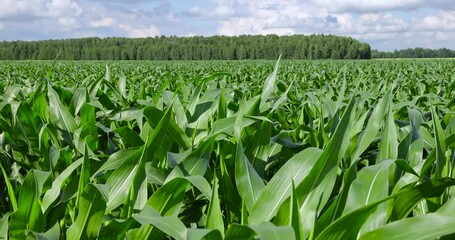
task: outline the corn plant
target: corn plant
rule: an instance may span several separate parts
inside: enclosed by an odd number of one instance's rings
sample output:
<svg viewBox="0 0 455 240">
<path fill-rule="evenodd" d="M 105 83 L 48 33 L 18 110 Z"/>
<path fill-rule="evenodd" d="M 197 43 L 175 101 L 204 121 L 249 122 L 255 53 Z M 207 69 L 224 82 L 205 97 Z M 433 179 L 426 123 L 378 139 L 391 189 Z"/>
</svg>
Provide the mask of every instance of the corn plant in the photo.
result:
<svg viewBox="0 0 455 240">
<path fill-rule="evenodd" d="M 455 237 L 455 201 L 453 197 L 455 150 L 455 85 L 452 60 L 424 61 L 278 61 L 274 65 L 268 61 L 146 62 L 3 62 L 0 68 L 0 218 L 0 238 L 7 239 L 334 239 L 450 239 Z"/>
</svg>

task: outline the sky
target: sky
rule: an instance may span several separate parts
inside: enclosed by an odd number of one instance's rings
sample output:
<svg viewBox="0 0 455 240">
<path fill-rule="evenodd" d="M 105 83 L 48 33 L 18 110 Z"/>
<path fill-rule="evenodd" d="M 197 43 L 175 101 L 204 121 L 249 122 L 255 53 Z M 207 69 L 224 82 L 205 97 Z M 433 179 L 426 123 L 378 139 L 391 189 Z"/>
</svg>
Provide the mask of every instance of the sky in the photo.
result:
<svg viewBox="0 0 455 240">
<path fill-rule="evenodd" d="M 370 44 L 372 48 L 384 51 L 416 47 L 433 48 L 446 48 L 455 49 L 455 3 L 451 0 L 305 0 L 172 0 L 52 0 L 0 0 L 0 41 L 59 39 L 89 37 L 128 37 L 135 38 L 161 36 L 196 36 L 263 34 L 289 35 L 296 34 L 331 34 L 351 37 Z"/>
</svg>

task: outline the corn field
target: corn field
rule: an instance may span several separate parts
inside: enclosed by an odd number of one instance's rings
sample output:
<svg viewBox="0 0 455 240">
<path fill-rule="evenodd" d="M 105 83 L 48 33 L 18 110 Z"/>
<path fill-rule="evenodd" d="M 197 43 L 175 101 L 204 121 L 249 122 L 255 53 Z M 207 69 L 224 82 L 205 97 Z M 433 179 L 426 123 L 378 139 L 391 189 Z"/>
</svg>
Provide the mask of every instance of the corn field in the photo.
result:
<svg viewBox="0 0 455 240">
<path fill-rule="evenodd" d="M 117 62 L 0 61 L 0 239 L 232 239 L 297 239 L 455 239 L 454 167 L 455 161 L 455 60 L 316 61 L 279 61 Z"/>
</svg>

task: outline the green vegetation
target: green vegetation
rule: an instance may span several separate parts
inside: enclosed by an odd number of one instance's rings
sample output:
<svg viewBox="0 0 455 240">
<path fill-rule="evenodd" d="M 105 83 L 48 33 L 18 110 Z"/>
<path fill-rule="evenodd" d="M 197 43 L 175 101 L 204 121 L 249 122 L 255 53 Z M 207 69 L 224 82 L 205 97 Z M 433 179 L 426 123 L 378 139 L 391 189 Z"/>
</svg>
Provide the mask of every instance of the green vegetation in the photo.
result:
<svg viewBox="0 0 455 240">
<path fill-rule="evenodd" d="M 455 58 L 455 50 L 453 50 L 445 48 L 438 49 L 418 48 L 407 48 L 409 49 L 396 50 L 392 52 L 384 52 L 376 50 L 372 50 L 372 57 L 375 58 Z"/>
<path fill-rule="evenodd" d="M 0 85 L 0 238 L 21 239 L 200 239 L 416 239 L 455 238 L 454 166 L 455 158 L 455 61 L 447 60 L 423 61 L 280 61 L 274 66 L 272 61 L 138 62 L 1 62 Z"/>
<path fill-rule="evenodd" d="M 207 60 L 222 59 L 226 60 L 249 59 L 274 59 L 281 54 L 284 59 L 367 59 L 371 58 L 370 46 L 348 37 L 342 37 L 330 35 L 312 35 L 306 36 L 302 35 L 286 36 L 269 35 L 265 36 L 257 35 L 246 35 L 235 37 L 220 36 L 206 37 L 161 37 L 137 39 L 119 38 L 92 38 L 57 40 L 51 40 L 28 42 L 19 41 L 9 42 L 0 42 L 0 60 L 53 60 L 60 51 L 59 59 L 72 60 Z"/>
</svg>

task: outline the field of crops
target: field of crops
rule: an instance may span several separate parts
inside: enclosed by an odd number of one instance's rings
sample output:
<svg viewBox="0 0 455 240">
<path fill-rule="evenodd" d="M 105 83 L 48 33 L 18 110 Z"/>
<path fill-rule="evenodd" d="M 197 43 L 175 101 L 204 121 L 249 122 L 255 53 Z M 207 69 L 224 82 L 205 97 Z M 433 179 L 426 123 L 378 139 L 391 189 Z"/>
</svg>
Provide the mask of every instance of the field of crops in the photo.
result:
<svg viewBox="0 0 455 240">
<path fill-rule="evenodd" d="M 265 239 L 401 239 L 455 239 L 455 179 L 453 175 L 455 164 L 455 60 L 420 60 L 372 61 L 280 61 L 134 62 L 47 62 L 43 61 L 0 62 L 0 239 Z"/>
</svg>

